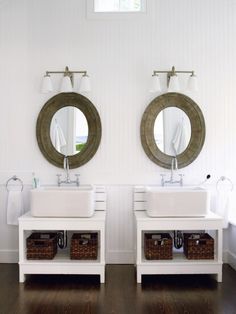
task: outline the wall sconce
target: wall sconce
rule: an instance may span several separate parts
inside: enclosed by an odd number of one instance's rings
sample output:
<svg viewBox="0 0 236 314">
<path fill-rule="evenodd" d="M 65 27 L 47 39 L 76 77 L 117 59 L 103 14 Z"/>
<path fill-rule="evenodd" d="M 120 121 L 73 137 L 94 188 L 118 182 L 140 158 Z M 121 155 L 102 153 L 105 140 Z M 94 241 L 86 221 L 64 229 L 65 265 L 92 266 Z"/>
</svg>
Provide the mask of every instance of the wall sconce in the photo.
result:
<svg viewBox="0 0 236 314">
<path fill-rule="evenodd" d="M 63 74 L 63 76 L 60 87 L 60 92 L 71 92 L 73 91 L 74 81 L 74 74 L 82 74 L 82 75 L 79 88 L 78 87 L 79 92 L 87 92 L 91 91 L 91 85 L 89 76 L 88 76 L 86 71 L 70 71 L 68 67 L 66 65 L 65 71 L 46 71 L 46 73 L 44 77 L 43 78 L 41 89 L 42 94 L 43 93 L 48 93 L 53 91 L 53 85 L 52 83 L 50 74 Z"/>
<path fill-rule="evenodd" d="M 160 71 L 154 70 L 153 73 L 149 91 L 154 93 L 155 92 L 159 92 L 162 90 L 161 87 L 160 79 L 158 73 L 163 73 L 167 74 L 167 86 L 168 92 L 173 91 L 179 91 L 180 89 L 179 81 L 177 73 L 182 73 L 186 74 L 187 73 L 191 74 L 189 77 L 187 85 L 187 90 L 190 91 L 198 91 L 198 85 L 197 78 L 193 71 L 176 71 L 174 65 L 171 70 L 172 71 Z"/>
</svg>

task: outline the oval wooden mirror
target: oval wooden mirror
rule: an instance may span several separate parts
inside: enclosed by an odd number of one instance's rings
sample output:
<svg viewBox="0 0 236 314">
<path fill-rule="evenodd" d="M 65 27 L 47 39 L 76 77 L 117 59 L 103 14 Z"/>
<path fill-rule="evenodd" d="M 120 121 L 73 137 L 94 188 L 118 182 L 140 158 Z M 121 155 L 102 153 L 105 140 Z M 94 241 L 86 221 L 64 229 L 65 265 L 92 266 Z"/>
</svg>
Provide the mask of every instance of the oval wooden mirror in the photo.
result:
<svg viewBox="0 0 236 314">
<path fill-rule="evenodd" d="M 201 110 L 197 104 L 192 99 L 185 95 L 178 93 L 166 93 L 155 98 L 147 107 L 143 115 L 141 123 L 141 141 L 145 152 L 150 159 L 159 166 L 170 169 L 173 157 L 176 157 L 178 161 L 178 168 L 182 168 L 192 163 L 196 159 L 200 152 L 204 143 L 205 137 L 205 121 Z M 162 130 L 165 135 L 164 138 L 168 137 L 172 131 L 170 142 L 173 147 L 173 154 L 170 153 L 170 149 L 166 150 L 167 154 L 164 147 L 170 145 L 165 143 L 159 144 L 159 142 L 156 129 Z M 177 107 L 180 111 L 179 115 L 177 111 L 172 112 L 172 118 L 168 121 L 162 117 L 169 114 L 169 112 L 165 112 L 166 109 L 172 108 L 176 110 Z M 181 147 L 180 142 L 185 140 L 183 139 L 187 137 L 187 141 L 178 152 L 177 142 Z M 185 127 L 186 120 L 189 120 L 187 127 Z M 189 134 L 185 134 L 187 128 Z M 174 115 L 175 120 L 172 119 Z"/>
<path fill-rule="evenodd" d="M 45 158 L 52 164 L 63 169 L 64 156 L 68 155 L 70 169 L 79 167 L 88 162 L 95 154 L 100 144 L 102 128 L 99 115 L 95 107 L 90 100 L 82 95 L 75 93 L 60 93 L 47 101 L 41 110 L 37 119 L 36 134 L 39 147 Z M 83 133 L 76 123 L 77 115 L 81 119 L 79 123 L 87 126 L 83 127 L 87 130 Z M 69 155 L 66 150 L 61 149 L 62 145 L 71 142 Z M 80 134 L 85 136 L 78 136 L 75 129 L 79 129 Z M 82 139 L 83 138 L 82 142 L 77 142 Z"/>
</svg>

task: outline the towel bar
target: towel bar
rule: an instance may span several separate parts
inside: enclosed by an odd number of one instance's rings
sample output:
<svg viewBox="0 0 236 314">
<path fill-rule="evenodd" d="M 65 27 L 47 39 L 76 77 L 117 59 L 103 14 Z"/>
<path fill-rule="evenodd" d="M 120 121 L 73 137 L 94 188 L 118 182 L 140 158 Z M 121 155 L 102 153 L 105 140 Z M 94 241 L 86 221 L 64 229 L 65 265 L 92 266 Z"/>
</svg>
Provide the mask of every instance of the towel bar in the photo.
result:
<svg viewBox="0 0 236 314">
<path fill-rule="evenodd" d="M 22 180 L 15 175 L 13 176 L 7 180 L 6 185 L 7 192 L 8 191 L 10 191 L 8 186 L 10 181 L 12 180 L 15 181 L 19 181 L 21 185 L 21 191 L 23 191 L 24 185 Z"/>
</svg>

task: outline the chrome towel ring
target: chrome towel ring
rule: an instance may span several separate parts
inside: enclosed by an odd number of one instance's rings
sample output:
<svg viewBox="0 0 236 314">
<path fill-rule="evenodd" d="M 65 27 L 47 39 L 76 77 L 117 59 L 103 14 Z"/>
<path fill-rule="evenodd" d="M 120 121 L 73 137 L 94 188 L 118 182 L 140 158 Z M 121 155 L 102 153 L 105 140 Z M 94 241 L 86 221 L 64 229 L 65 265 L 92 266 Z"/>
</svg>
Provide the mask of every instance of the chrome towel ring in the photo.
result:
<svg viewBox="0 0 236 314">
<path fill-rule="evenodd" d="M 7 180 L 6 185 L 7 192 L 8 191 L 10 191 L 9 186 L 9 184 L 11 180 L 15 181 L 19 181 L 21 186 L 21 191 L 23 191 L 24 185 L 22 180 L 15 175 L 13 176 Z"/>
<path fill-rule="evenodd" d="M 221 182 L 226 181 L 230 184 L 230 191 L 233 191 L 234 187 L 234 185 L 232 181 L 228 178 L 224 176 L 221 176 L 217 182 L 216 185 L 217 192 L 218 191 L 220 190 L 219 186 Z"/>
</svg>

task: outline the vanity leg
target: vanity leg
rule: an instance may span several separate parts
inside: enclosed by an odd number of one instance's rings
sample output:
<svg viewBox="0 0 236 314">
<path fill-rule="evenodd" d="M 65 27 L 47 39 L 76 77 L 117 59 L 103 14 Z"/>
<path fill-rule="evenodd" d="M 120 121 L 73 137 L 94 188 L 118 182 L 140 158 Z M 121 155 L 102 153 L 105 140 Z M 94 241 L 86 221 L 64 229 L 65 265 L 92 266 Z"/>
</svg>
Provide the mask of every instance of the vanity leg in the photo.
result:
<svg viewBox="0 0 236 314">
<path fill-rule="evenodd" d="M 137 283 L 141 283 L 142 281 L 142 273 L 141 275 L 140 271 L 137 270 Z"/>
<path fill-rule="evenodd" d="M 19 270 L 19 281 L 20 283 L 24 283 L 25 279 L 25 275 L 21 270 L 20 268 Z"/>
<path fill-rule="evenodd" d="M 105 283 L 105 271 L 103 270 L 100 274 L 100 283 Z"/>
<path fill-rule="evenodd" d="M 222 271 L 217 274 L 216 275 L 216 281 L 220 283 L 222 282 Z"/>
</svg>

